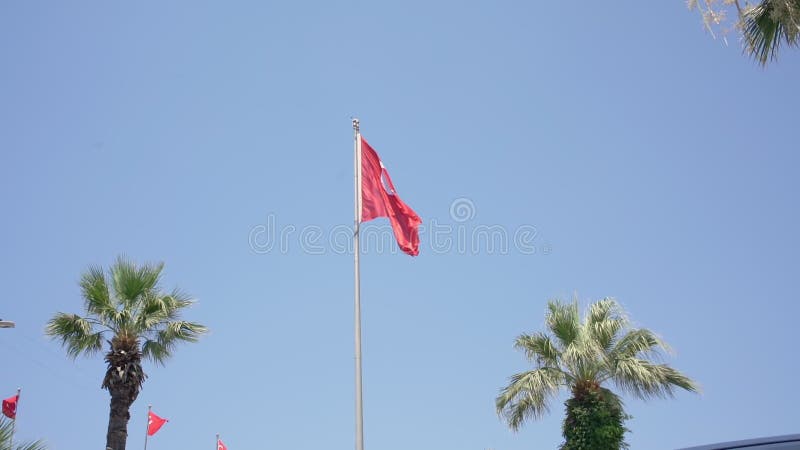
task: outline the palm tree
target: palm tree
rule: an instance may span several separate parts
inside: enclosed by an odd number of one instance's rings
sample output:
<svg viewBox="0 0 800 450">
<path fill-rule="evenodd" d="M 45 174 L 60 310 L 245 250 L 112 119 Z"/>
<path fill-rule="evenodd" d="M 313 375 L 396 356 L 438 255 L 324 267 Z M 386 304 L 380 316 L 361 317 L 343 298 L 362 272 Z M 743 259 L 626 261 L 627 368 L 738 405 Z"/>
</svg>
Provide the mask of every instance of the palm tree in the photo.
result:
<svg viewBox="0 0 800 450">
<path fill-rule="evenodd" d="M 53 338 L 60 339 L 70 357 L 95 354 L 103 348 L 104 340 L 110 347 L 104 358 L 108 366 L 101 387 L 108 390 L 111 398 L 106 448 L 113 450 L 125 450 L 130 407 L 139 394 L 146 376 L 142 368 L 142 358 L 162 365 L 171 355 L 179 342 L 195 342 L 207 329 L 201 324 L 179 320 L 182 310 L 194 303 L 189 296 L 177 289 L 166 294 L 161 291 L 159 283 L 164 263 L 137 265 L 120 256 L 108 272 L 108 278 L 100 267 L 91 267 L 83 274 L 80 283 L 86 317 L 59 312 L 47 324 L 46 333 Z"/>
<path fill-rule="evenodd" d="M 791 46 L 797 46 L 800 33 L 800 0 L 763 0 L 757 5 L 740 10 L 740 24 L 746 45 L 746 50 L 762 65 L 766 65 L 768 61 L 773 60 L 777 57 L 778 51 L 782 43 Z"/>
<path fill-rule="evenodd" d="M 47 448 L 43 442 L 39 440 L 32 442 L 25 442 L 12 445 L 13 423 L 5 419 L 5 417 L 0 416 L 0 449 L 5 450 L 46 450 Z"/>
<path fill-rule="evenodd" d="M 621 307 L 614 299 L 606 298 L 590 305 L 584 321 L 580 319 L 577 301 L 568 304 L 557 301 L 549 301 L 545 322 L 550 333 L 523 334 L 516 338 L 515 348 L 524 351 L 528 360 L 534 364 L 533 370 L 515 374 L 496 399 L 497 412 L 503 416 L 512 430 L 518 430 L 527 419 L 537 419 L 549 411 L 549 404 L 562 388 L 568 389 L 572 397 L 567 402 L 568 420 L 576 400 L 601 398 L 612 411 L 618 409 L 623 420 L 622 405 L 617 396 L 604 386 L 612 382 L 619 390 L 641 399 L 672 396 L 677 388 L 697 393 L 698 387 L 693 381 L 668 365 L 651 361 L 669 350 L 665 343 L 651 331 L 641 328 L 632 328 Z M 567 442 L 565 448 L 581 448 L 569 445 L 569 436 L 564 432 Z M 565 421 L 565 428 L 571 422 Z"/>
</svg>

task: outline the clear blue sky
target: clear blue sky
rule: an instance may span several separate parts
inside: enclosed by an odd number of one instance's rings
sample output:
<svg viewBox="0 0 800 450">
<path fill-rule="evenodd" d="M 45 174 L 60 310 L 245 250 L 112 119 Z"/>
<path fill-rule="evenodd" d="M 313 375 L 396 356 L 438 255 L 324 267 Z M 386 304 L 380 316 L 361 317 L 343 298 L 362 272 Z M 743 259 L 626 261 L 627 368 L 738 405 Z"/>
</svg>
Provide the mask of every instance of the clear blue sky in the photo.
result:
<svg viewBox="0 0 800 450">
<path fill-rule="evenodd" d="M 15 330 L 0 330 L 0 396 L 23 387 L 18 428 L 20 438 L 43 437 L 57 450 L 103 448 L 109 397 L 101 388 L 103 358 L 68 360 L 58 345 L 43 338 L 44 323 L 57 311 L 80 312 L 79 275 L 90 264 L 108 265 L 122 252 L 137 261 L 166 261 L 165 287 L 181 286 L 200 301 L 185 317 L 208 324 L 212 331 L 201 343 L 182 347 L 166 368 L 145 365 L 149 377 L 132 411 L 128 448 L 142 448 L 147 404 L 170 421 L 149 443 L 148 449 L 210 449 L 218 431 L 231 450 L 353 448 L 352 257 L 324 240 L 352 222 L 352 116 L 360 117 L 364 134 L 383 158 L 403 199 L 430 225 L 446 226 L 452 242 L 493 224 L 506 233 L 535 229 L 532 251 L 434 247 L 432 237 L 423 233 L 421 255 L 414 259 L 387 249 L 368 251 L 363 260 L 365 434 L 367 449 L 519 450 L 555 448 L 559 444 L 564 397 L 553 404 L 552 414 L 514 434 L 497 418 L 492 401 L 509 376 L 530 366 L 511 346 L 516 335 L 541 329 L 546 300 L 577 294 L 582 304 L 607 296 L 618 298 L 638 324 L 659 332 L 677 350 L 670 362 L 702 384 L 704 393 L 648 402 L 627 399 L 632 449 L 666 449 L 723 440 L 798 432 L 797 285 L 799 269 L 796 84 L 800 63 L 796 51 L 785 51 L 781 62 L 763 70 L 742 55 L 734 37 L 730 48 L 711 38 L 682 2 L 408 2 L 8 1 L 0 3 L 0 317 L 18 322 Z M 272 230 L 291 230 L 285 248 L 267 249 L 252 233 L 271 223 Z M 454 200 L 471 209 L 465 222 L 450 213 Z"/>
</svg>

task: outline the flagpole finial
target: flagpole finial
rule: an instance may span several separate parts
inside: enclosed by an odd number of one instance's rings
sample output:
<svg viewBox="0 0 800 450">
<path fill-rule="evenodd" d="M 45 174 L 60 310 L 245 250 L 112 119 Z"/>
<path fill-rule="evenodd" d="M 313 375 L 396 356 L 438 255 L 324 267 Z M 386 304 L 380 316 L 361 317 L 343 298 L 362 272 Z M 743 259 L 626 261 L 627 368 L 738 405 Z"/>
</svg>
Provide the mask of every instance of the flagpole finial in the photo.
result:
<svg viewBox="0 0 800 450">
<path fill-rule="evenodd" d="M 354 130 L 357 131 L 359 131 L 360 126 L 360 122 L 358 118 L 353 118 L 352 121 Z"/>
</svg>

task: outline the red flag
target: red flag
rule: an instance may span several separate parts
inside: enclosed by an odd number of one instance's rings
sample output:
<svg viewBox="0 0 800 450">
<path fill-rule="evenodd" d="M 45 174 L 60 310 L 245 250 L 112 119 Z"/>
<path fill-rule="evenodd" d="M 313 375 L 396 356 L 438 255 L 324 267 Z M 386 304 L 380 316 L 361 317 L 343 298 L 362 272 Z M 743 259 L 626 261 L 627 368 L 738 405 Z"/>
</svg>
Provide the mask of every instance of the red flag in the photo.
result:
<svg viewBox="0 0 800 450">
<path fill-rule="evenodd" d="M 227 448 L 222 441 L 218 439 L 217 444 L 217 450 L 227 450 Z"/>
<path fill-rule="evenodd" d="M 2 401 L 2 413 L 6 416 L 11 419 L 15 419 L 16 415 L 18 399 L 19 399 L 19 395 L 15 395 Z"/>
<path fill-rule="evenodd" d="M 168 420 L 160 417 L 150 411 L 148 414 L 148 425 L 147 434 L 150 436 L 154 435 Z"/>
<path fill-rule="evenodd" d="M 400 199 L 388 173 L 374 149 L 361 137 L 362 150 L 361 167 L 361 182 L 362 192 L 361 221 L 365 222 L 380 217 L 388 217 L 399 246 L 403 252 L 412 256 L 417 256 L 419 252 L 419 237 L 418 228 L 422 221 L 416 213 Z"/>
</svg>

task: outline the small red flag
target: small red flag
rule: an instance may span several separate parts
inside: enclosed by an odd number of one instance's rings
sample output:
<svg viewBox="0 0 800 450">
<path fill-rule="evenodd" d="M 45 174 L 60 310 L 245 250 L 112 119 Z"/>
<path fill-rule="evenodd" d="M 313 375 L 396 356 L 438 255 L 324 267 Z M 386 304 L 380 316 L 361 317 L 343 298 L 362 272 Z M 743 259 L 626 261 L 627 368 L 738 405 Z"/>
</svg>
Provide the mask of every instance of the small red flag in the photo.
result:
<svg viewBox="0 0 800 450">
<path fill-rule="evenodd" d="M 218 438 L 217 445 L 217 450 L 227 450 L 227 448 L 223 442 L 219 439 Z"/>
<path fill-rule="evenodd" d="M 380 217 L 388 217 L 399 246 L 403 252 L 416 257 L 419 253 L 419 237 L 418 228 L 422 221 L 416 213 L 400 199 L 392 182 L 388 172 L 374 149 L 361 137 L 362 150 L 361 169 L 361 184 L 362 190 L 361 221 L 365 222 Z"/>
<path fill-rule="evenodd" d="M 169 419 L 162 418 L 155 414 L 149 411 L 148 416 L 148 425 L 147 434 L 150 436 L 154 435 Z"/>
<path fill-rule="evenodd" d="M 19 395 L 15 395 L 2 401 L 2 413 L 6 416 L 11 419 L 15 419 L 17 410 L 17 404 L 19 399 Z"/>
</svg>

